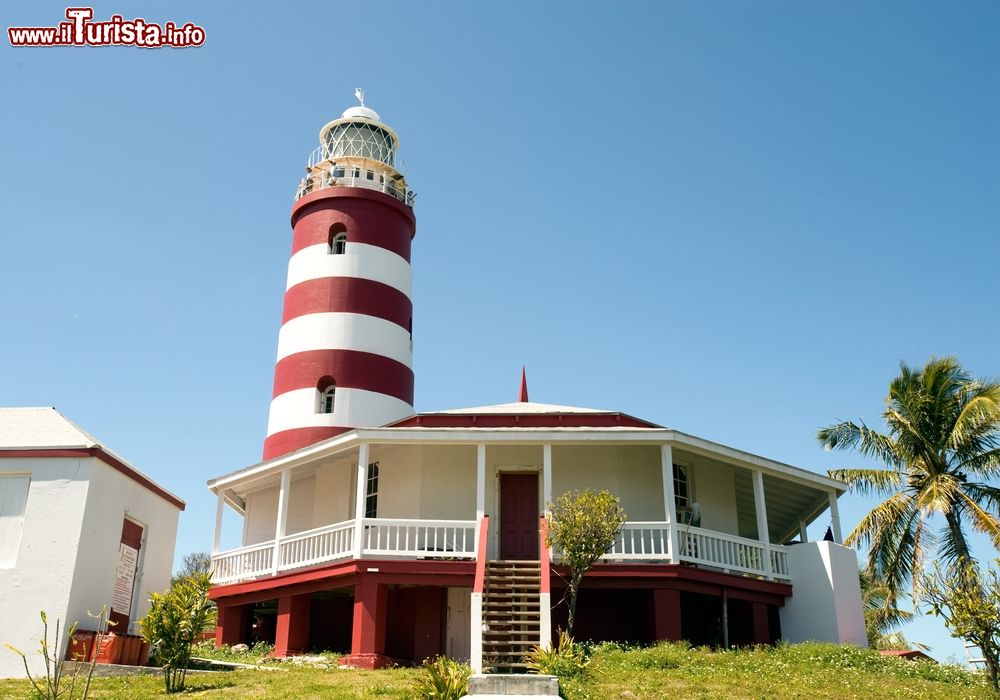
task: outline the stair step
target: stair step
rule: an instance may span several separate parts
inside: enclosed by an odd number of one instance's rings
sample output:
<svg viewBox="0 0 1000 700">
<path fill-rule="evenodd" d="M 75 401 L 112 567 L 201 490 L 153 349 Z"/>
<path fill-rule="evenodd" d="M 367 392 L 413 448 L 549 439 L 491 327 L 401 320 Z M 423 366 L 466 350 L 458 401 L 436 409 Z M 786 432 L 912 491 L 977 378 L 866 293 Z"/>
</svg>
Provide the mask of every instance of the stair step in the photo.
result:
<svg viewBox="0 0 1000 700">
<path fill-rule="evenodd" d="M 499 638 L 504 637 L 510 637 L 537 636 L 541 628 L 536 624 L 533 626 L 527 626 L 517 629 L 491 629 L 483 631 L 483 637 Z"/>
<path fill-rule="evenodd" d="M 533 583 L 538 584 L 540 576 L 501 576 L 496 574 L 492 574 L 485 579 L 487 583 L 491 582 L 515 584 L 524 583 Z"/>
<path fill-rule="evenodd" d="M 512 592 L 486 592 L 484 595 L 484 600 L 491 599 L 535 599 L 540 598 L 540 593 L 523 592 L 519 591 Z"/>
<path fill-rule="evenodd" d="M 484 610 L 490 607 L 496 608 L 500 607 L 530 610 L 534 610 L 539 608 L 539 601 L 537 597 L 532 599 L 514 596 L 515 597 L 493 598 L 484 598 L 483 604 Z"/>
<path fill-rule="evenodd" d="M 497 607 L 493 609 L 484 609 L 484 619 L 497 619 L 522 618 L 536 617 L 540 614 L 540 610 L 536 608 L 523 610 L 519 609 L 515 609 L 510 606 L 504 607 Z"/>
</svg>

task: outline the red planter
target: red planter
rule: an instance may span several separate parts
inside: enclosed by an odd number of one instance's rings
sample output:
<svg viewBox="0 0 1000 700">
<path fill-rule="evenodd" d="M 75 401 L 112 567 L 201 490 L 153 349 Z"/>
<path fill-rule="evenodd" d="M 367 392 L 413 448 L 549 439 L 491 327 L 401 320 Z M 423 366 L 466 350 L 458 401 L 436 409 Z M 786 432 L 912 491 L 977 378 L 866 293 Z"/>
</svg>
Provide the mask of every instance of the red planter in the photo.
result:
<svg viewBox="0 0 1000 700">
<path fill-rule="evenodd" d="M 124 637 L 113 633 L 109 633 L 102 636 L 97 651 L 97 663 L 102 664 L 116 664 L 120 663 L 123 650 L 123 643 Z"/>
<path fill-rule="evenodd" d="M 92 631 L 80 630 L 75 631 L 68 645 L 65 658 L 71 661 L 89 661 L 92 657 L 96 633 Z"/>
<path fill-rule="evenodd" d="M 96 650 L 98 664 L 116 664 L 142 666 L 147 665 L 149 656 L 149 645 L 141 636 L 133 635 L 118 635 L 111 633 L 103 635 L 100 644 L 100 648 Z M 75 632 L 67 647 L 66 660 L 86 662 L 92 660 L 95 652 L 96 632 L 83 630 Z"/>
<path fill-rule="evenodd" d="M 148 665 L 150 649 L 149 643 L 140 637 L 139 654 L 137 665 L 142 666 Z"/>
<path fill-rule="evenodd" d="M 123 639 L 122 652 L 119 663 L 125 665 L 137 665 L 139 649 L 141 640 L 137 637 L 133 636 L 125 636 Z"/>
</svg>

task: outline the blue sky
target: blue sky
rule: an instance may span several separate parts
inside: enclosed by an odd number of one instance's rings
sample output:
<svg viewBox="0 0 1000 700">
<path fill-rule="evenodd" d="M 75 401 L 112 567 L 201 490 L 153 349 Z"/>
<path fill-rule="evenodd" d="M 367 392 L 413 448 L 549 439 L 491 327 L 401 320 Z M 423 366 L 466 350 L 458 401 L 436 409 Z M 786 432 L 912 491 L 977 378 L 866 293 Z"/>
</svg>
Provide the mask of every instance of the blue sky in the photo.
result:
<svg viewBox="0 0 1000 700">
<path fill-rule="evenodd" d="M 1000 375 L 996 262 L 1000 257 L 1000 7 L 992 2 L 387 3 L 241 3 L 238 11 L 201 3 L 114 3 L 95 6 L 97 20 L 114 15 L 202 25 L 208 40 L 197 49 L 73 48 L 0 48 L 2 167 L 0 171 L 0 404 L 55 406 L 188 502 L 178 535 L 177 555 L 210 547 L 214 504 L 204 480 L 258 461 L 265 430 L 290 237 L 288 218 L 294 188 L 322 125 L 352 104 L 356 85 L 399 135 L 408 179 L 419 195 L 413 260 L 416 399 L 418 411 L 512 401 L 525 363 L 533 400 L 614 409 L 816 471 L 859 463 L 849 455 L 824 453 L 815 442 L 816 427 L 849 417 L 877 421 L 887 385 L 901 360 L 920 364 L 933 354 L 955 354 L 975 375 Z M 3 25 L 56 25 L 66 5 L 36 2 L 6 5 Z M 910 638 L 931 643 L 938 659 L 963 653 L 934 620 L 908 627 Z M 841 502 L 848 530 L 872 502 L 851 496 Z M 239 534 L 227 520 L 227 541 Z"/>
</svg>

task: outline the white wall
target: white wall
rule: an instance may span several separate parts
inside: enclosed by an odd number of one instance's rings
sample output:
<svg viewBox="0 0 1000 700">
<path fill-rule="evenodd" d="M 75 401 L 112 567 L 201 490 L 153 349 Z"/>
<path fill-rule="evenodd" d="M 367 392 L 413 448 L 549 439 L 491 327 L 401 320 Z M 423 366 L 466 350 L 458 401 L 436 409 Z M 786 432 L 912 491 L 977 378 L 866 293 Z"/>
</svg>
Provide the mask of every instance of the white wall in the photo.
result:
<svg viewBox="0 0 1000 700">
<path fill-rule="evenodd" d="M 80 628 L 93 628 L 86 611 L 97 612 L 104 604 L 110 605 L 118 560 L 123 521 L 126 516 L 144 527 L 138 574 L 135 581 L 130 621 L 135 622 L 148 612 L 149 592 L 161 592 L 167 589 L 171 578 L 179 511 L 177 507 L 110 466 L 94 459 L 93 468 L 68 607 L 69 618 L 80 620 Z"/>
<path fill-rule="evenodd" d="M 474 520 L 476 515 L 476 446 L 439 446 L 427 445 L 420 447 L 421 471 L 422 476 L 419 509 L 420 517 L 442 519 Z"/>
<path fill-rule="evenodd" d="M 852 644 L 867 646 L 856 555 L 852 549 L 828 541 L 820 541 L 788 546 L 788 562 L 793 592 L 780 610 L 782 637 L 789 642 L 802 642 L 810 640 Z"/>
<path fill-rule="evenodd" d="M 290 490 L 288 502 L 288 513 L 285 532 L 290 535 L 312 529 L 314 525 L 314 507 L 316 476 L 312 474 L 298 479 L 293 478 L 290 483 Z"/>
<path fill-rule="evenodd" d="M 702 511 L 701 527 L 738 536 L 739 532 L 734 468 L 700 460 L 689 461 L 675 458 L 675 462 L 689 464 L 689 484 L 695 501 L 701 505 Z"/>
<path fill-rule="evenodd" d="M 246 497 L 243 546 L 246 546 L 274 539 L 276 527 L 279 488 L 277 485 L 249 492 Z"/>
<path fill-rule="evenodd" d="M 372 453 L 372 461 L 379 461 L 380 469 L 378 500 L 378 517 L 391 518 L 455 519 L 468 520 L 475 519 L 476 477 L 476 446 L 410 446 L 377 446 Z"/>
<path fill-rule="evenodd" d="M 601 445 L 553 446 L 553 500 L 568 491 L 597 490 L 606 489 L 621 499 L 621 504 L 629 519 L 635 521 L 659 521 L 664 519 L 664 506 L 659 446 Z"/>
<path fill-rule="evenodd" d="M 20 543 L 14 568 L 0 569 L 0 677 L 21 677 L 24 672 L 21 659 L 1 645 L 8 643 L 24 651 L 28 656 L 33 673 L 42 669 L 42 658 L 35 653 L 42 630 L 40 611 L 46 611 L 51 628 L 49 640 L 52 644 L 55 621 L 59 619 L 65 623 L 88 491 L 90 471 L 98 461 L 93 458 L 2 458 L 0 462 L 0 472 L 31 474 Z"/>
<path fill-rule="evenodd" d="M 355 494 L 353 487 L 352 473 L 356 470 L 355 460 L 340 460 L 317 470 L 315 478 L 315 488 L 313 508 L 313 528 L 348 520 L 351 516 Z"/>
</svg>

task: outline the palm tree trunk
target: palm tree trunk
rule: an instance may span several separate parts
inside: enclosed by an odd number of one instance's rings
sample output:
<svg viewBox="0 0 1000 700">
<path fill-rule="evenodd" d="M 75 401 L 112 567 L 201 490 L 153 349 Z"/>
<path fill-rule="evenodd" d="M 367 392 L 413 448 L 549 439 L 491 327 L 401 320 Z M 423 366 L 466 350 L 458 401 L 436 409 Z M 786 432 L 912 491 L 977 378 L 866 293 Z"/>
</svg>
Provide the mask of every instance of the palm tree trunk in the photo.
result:
<svg viewBox="0 0 1000 700">
<path fill-rule="evenodd" d="M 971 556 L 969 548 L 961 523 L 959 514 L 952 509 L 945 516 L 948 527 L 950 539 L 953 544 L 953 547 L 959 560 L 963 560 L 967 563 L 971 560 Z"/>
</svg>

